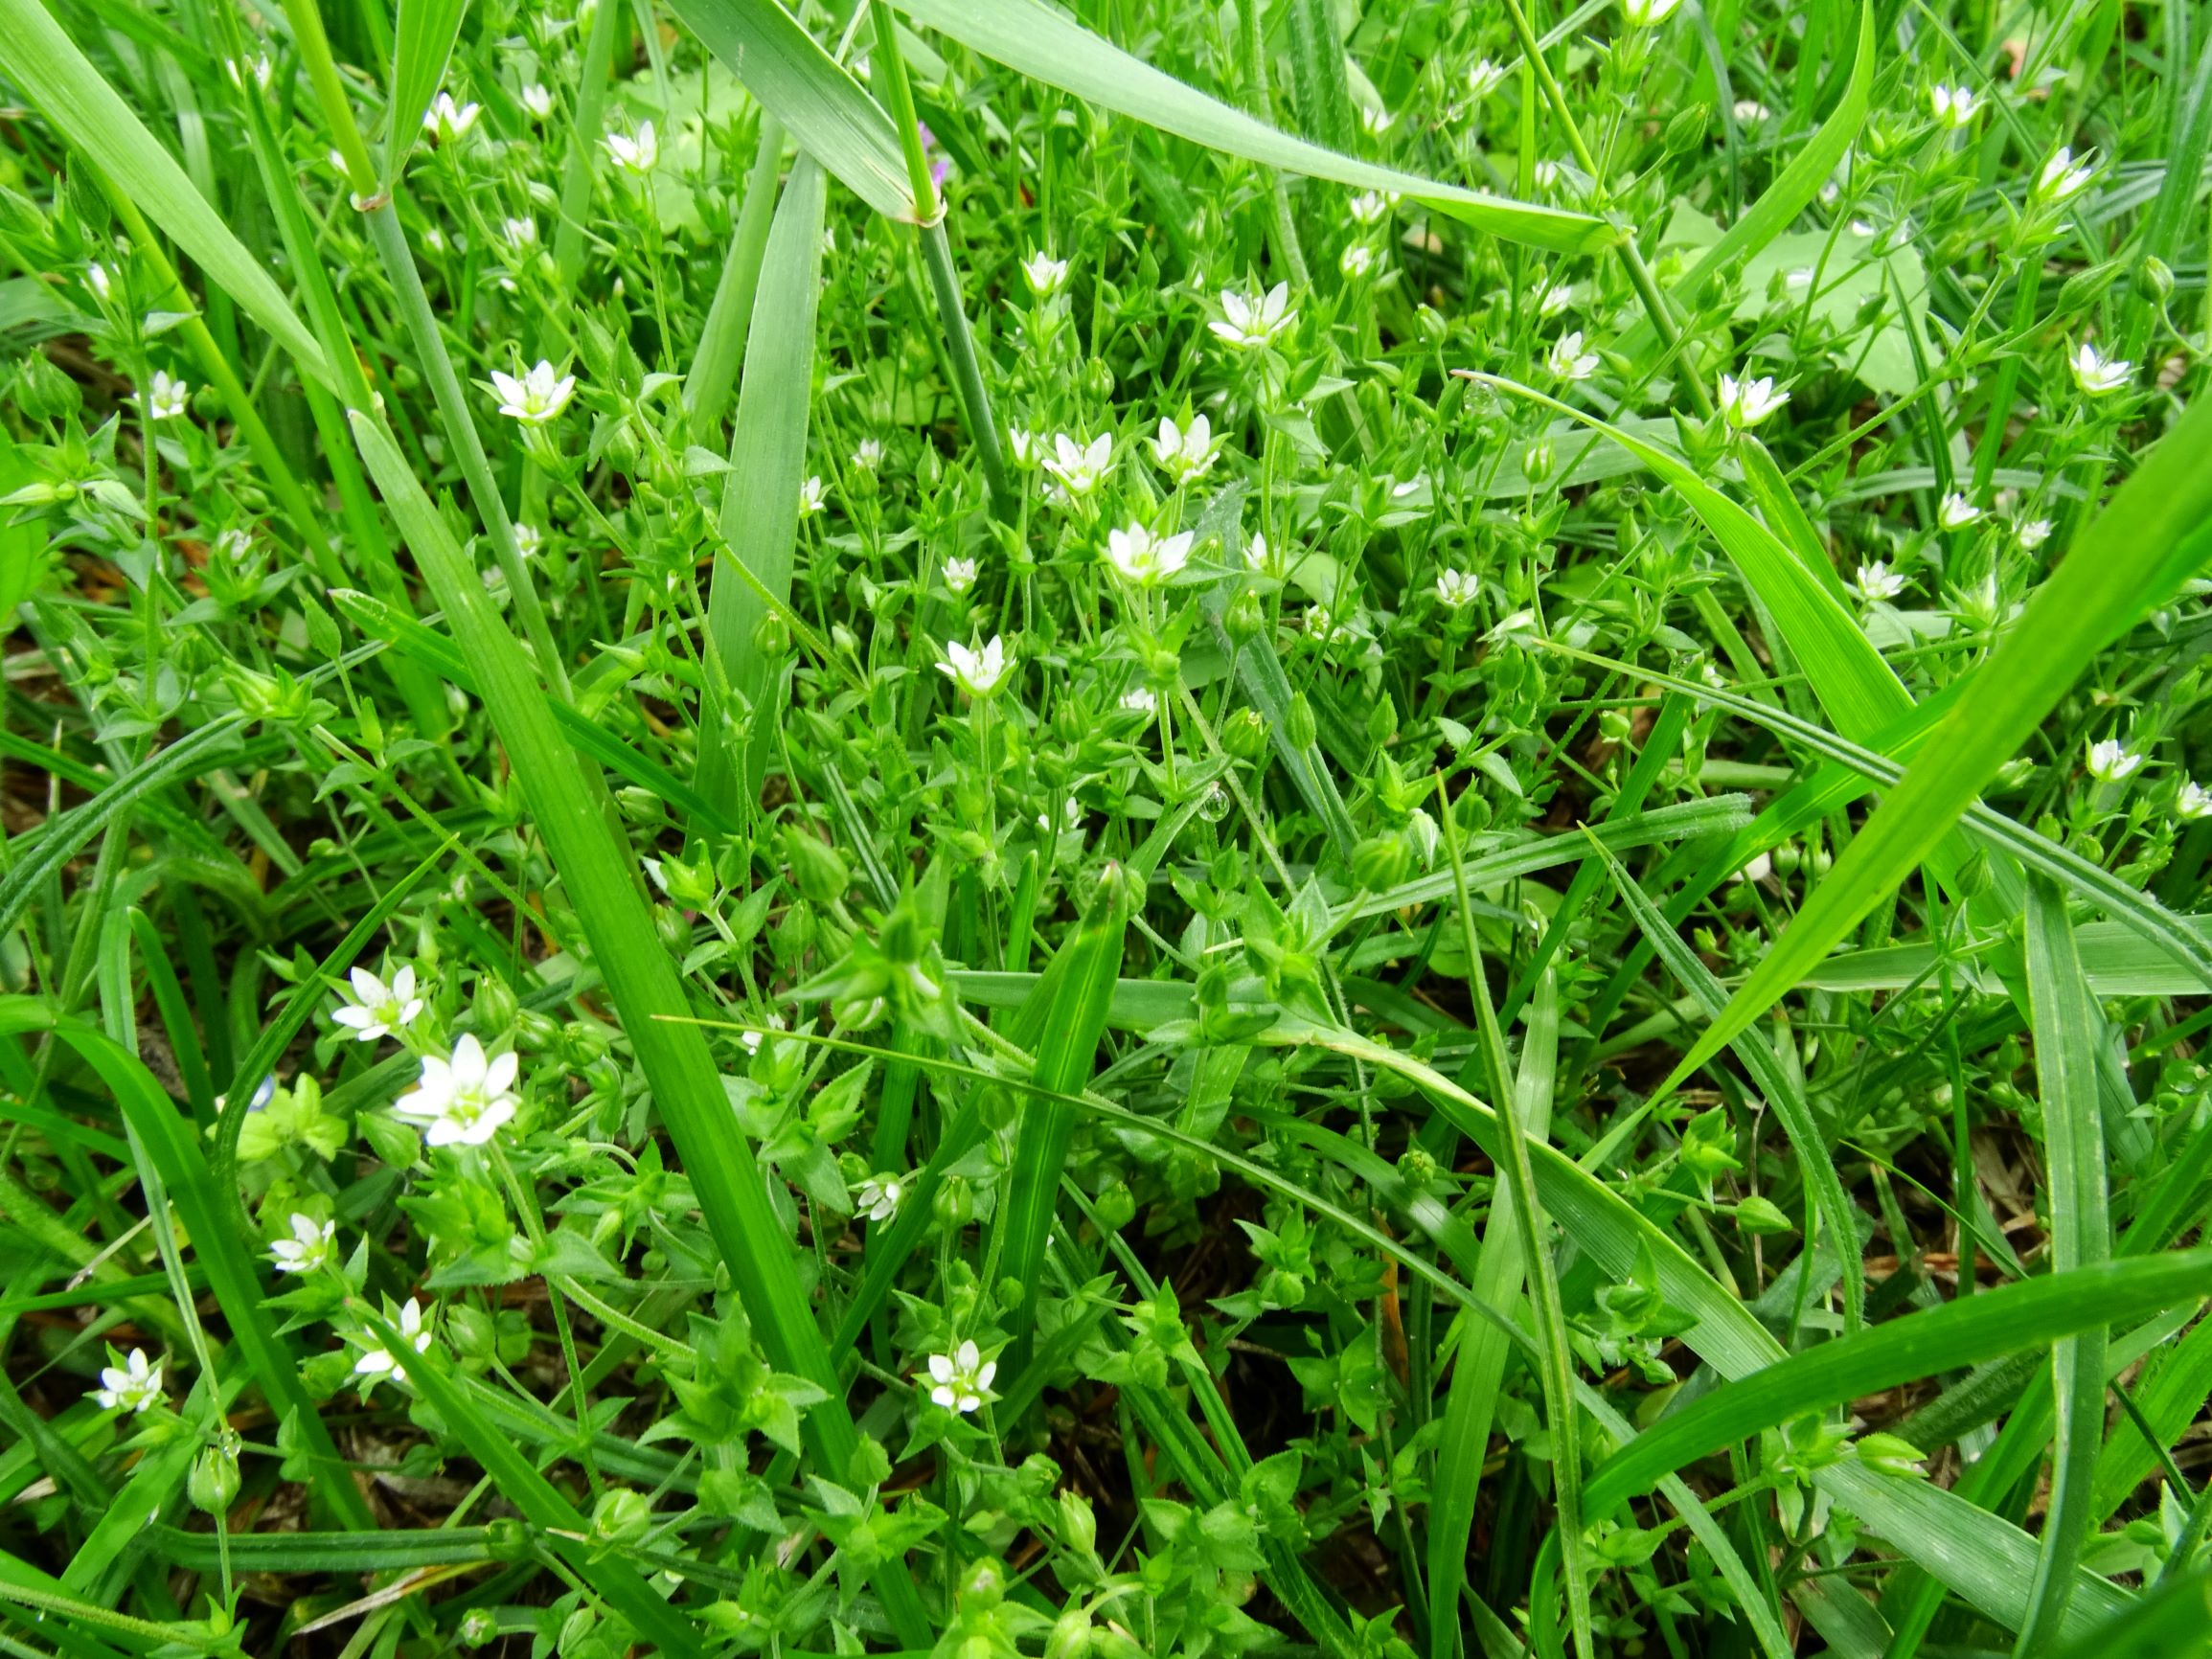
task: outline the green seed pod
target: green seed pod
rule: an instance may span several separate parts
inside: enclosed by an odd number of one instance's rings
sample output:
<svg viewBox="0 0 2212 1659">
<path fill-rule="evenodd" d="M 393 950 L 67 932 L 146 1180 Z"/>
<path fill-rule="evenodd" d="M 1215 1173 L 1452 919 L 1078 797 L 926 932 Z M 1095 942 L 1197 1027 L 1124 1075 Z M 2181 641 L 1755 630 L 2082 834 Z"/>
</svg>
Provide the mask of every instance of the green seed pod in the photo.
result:
<svg viewBox="0 0 2212 1659">
<path fill-rule="evenodd" d="M 1266 720 L 1256 710 L 1246 708 L 1235 712 L 1224 719 L 1220 731 L 1220 740 L 1223 750 L 1236 760 L 1249 762 L 1258 761 L 1268 747 L 1268 731 Z"/>
<path fill-rule="evenodd" d="M 1311 748 L 1317 739 L 1317 722 L 1311 704 L 1303 692 L 1294 693 L 1287 709 L 1284 721 L 1285 736 L 1292 747 L 1301 750 Z"/>
<path fill-rule="evenodd" d="M 225 1514 L 240 1490 L 241 1481 L 235 1434 L 225 1430 L 217 1443 L 206 1448 L 195 1461 L 188 1479 L 188 1494 L 192 1503 L 203 1511 L 215 1515 Z"/>
<path fill-rule="evenodd" d="M 1355 880 L 1361 890 L 1377 891 L 1393 887 L 1402 880 L 1409 864 L 1409 853 L 1402 837 L 1395 832 L 1363 839 L 1353 851 L 1351 865 Z"/>
<path fill-rule="evenodd" d="M 781 658 L 790 650 L 790 635 L 787 624 L 780 614 L 771 612 L 763 616 L 755 626 L 752 642 L 756 650 L 770 660 Z"/>
</svg>

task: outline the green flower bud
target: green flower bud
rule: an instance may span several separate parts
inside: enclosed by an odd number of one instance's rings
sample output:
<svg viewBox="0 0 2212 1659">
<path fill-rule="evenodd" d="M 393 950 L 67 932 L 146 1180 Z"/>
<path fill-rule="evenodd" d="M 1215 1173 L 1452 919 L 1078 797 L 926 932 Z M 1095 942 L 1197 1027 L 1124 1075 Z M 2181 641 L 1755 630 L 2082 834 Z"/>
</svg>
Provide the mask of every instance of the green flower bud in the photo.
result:
<svg viewBox="0 0 2212 1659">
<path fill-rule="evenodd" d="M 1266 625 L 1266 614 L 1258 595 L 1248 590 L 1239 593 L 1226 609 L 1221 625 L 1231 641 L 1238 645 L 1245 644 L 1265 631 Z"/>
<path fill-rule="evenodd" d="M 631 1489 L 610 1488 L 603 1492 L 594 1507 L 591 1518 L 591 1532 L 595 1540 L 608 1544 L 625 1544 L 642 1538 L 652 1525 L 650 1501 L 646 1495 Z"/>
<path fill-rule="evenodd" d="M 790 650 L 790 635 L 787 624 L 780 614 L 771 612 L 763 616 L 754 628 L 752 642 L 756 650 L 771 661 L 781 658 Z"/>
<path fill-rule="evenodd" d="M 1080 1607 L 1070 1606 L 1054 1623 L 1044 1649 L 1045 1659 L 1088 1659 L 1094 1648 L 1093 1625 L 1089 1615 Z"/>
<path fill-rule="evenodd" d="M 1863 1437 L 1856 1443 L 1859 1462 L 1877 1472 L 1898 1478 L 1920 1478 L 1925 1474 L 1924 1462 L 1925 1454 L 1920 1447 L 1897 1436 L 1877 1432 Z"/>
<path fill-rule="evenodd" d="M 238 1436 L 225 1429 L 217 1443 L 206 1448 L 195 1461 L 188 1480 L 188 1494 L 192 1503 L 205 1512 L 218 1516 L 227 1512 L 240 1489 L 241 1482 L 237 1447 Z"/>
<path fill-rule="evenodd" d="M 1132 1221 L 1136 1209 L 1135 1197 L 1126 1181 L 1117 1180 L 1099 1193 L 1094 1203 L 1094 1212 L 1099 1224 L 1107 1231 L 1118 1233 Z"/>
<path fill-rule="evenodd" d="M 1317 739 L 1317 722 L 1311 705 L 1303 692 L 1294 693 L 1286 712 L 1284 722 L 1285 735 L 1292 747 L 1301 750 L 1311 748 Z"/>
<path fill-rule="evenodd" d="M 794 885 L 809 901 L 825 907 L 842 898 L 851 886 L 851 874 L 840 853 L 799 824 L 786 822 L 779 838 Z"/>
<path fill-rule="evenodd" d="M 1789 1216 L 1767 1198 L 1753 1194 L 1740 1201 L 1735 1208 L 1735 1218 L 1740 1229 L 1747 1233 L 1765 1236 L 1787 1235 L 1796 1231 L 1796 1225 Z"/>
<path fill-rule="evenodd" d="M 488 1607 L 469 1608 L 463 1616 L 458 1628 L 459 1639 L 467 1647 L 480 1647 L 495 1639 L 499 1633 L 497 1618 Z"/>
<path fill-rule="evenodd" d="M 1223 750 L 1233 758 L 1245 762 L 1257 761 L 1268 748 L 1268 730 L 1265 719 L 1255 709 L 1245 708 L 1234 712 L 1223 720 L 1220 730 L 1220 740 Z"/>
<path fill-rule="evenodd" d="M 1395 832 L 1363 839 L 1354 850 L 1351 862 L 1355 881 L 1361 890 L 1378 891 L 1393 887 L 1404 878 L 1410 860 L 1403 837 Z"/>
</svg>

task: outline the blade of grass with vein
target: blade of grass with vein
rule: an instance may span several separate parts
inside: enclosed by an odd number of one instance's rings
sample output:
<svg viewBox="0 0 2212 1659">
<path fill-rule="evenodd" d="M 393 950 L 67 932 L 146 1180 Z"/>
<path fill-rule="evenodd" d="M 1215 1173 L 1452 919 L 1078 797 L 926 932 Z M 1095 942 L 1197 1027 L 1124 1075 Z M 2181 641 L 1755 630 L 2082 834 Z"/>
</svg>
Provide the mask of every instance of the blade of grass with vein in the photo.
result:
<svg viewBox="0 0 2212 1659">
<path fill-rule="evenodd" d="M 760 119 L 755 160 L 748 172 L 743 199 L 694 358 L 683 383 L 682 398 L 694 440 L 713 446 L 747 349 L 754 308 L 774 212 L 786 129 L 774 115 L 764 110 Z"/>
<path fill-rule="evenodd" d="M 770 1207 L 763 1174 L 728 1106 L 720 1077 L 648 911 L 631 852 L 617 835 L 604 781 L 561 738 L 548 701 L 470 567 L 390 438 L 357 412 L 353 418 L 356 441 L 452 626 L 456 643 L 477 667 L 482 698 L 510 755 L 527 804 L 570 896 L 734 1286 L 773 1366 L 812 1381 L 827 1397 L 808 1411 L 804 1425 L 825 1470 L 846 1470 L 858 1440 L 836 1372 L 798 1275 L 792 1245 Z M 874 1579 L 902 1642 L 925 1646 L 931 1625 L 902 1558 L 879 1566 Z"/>
<path fill-rule="evenodd" d="M 384 152 L 383 189 L 391 193 L 421 133 L 423 119 L 442 82 L 468 5 L 468 0 L 399 0 L 395 24 L 396 49 L 388 104 Z"/>
<path fill-rule="evenodd" d="M 2212 1568 L 2159 1587 L 2109 1619 L 2100 1623 L 2064 1649 L 2063 1659 L 2196 1659 L 2212 1651 Z"/>
<path fill-rule="evenodd" d="M 2103 1021 L 2087 990 L 2064 892 L 2045 875 L 2030 882 L 2027 915 L 2026 954 L 2048 1185 L 2053 1272 L 2061 1283 L 2108 1259 L 2110 1238 L 2095 1049 L 2103 1038 Z M 2106 1332 L 2102 1322 L 2059 1341 L 2051 1352 L 2056 1426 L 2050 1490 L 2028 1617 L 2019 1628 L 2014 1654 L 2022 1659 L 2047 1646 L 2058 1633 L 2072 1594 L 2084 1540 L 2095 1525 L 2093 1487 L 2105 1422 Z"/>
<path fill-rule="evenodd" d="M 713 655 L 702 708 L 696 788 L 728 819 L 741 822 L 751 816 L 773 731 L 775 676 L 783 667 L 764 650 L 756 635 L 769 612 L 752 584 L 742 581 L 731 567 L 741 559 L 761 588 L 779 601 L 787 599 L 793 570 L 812 388 L 826 182 L 821 169 L 802 156 L 785 190 L 769 233 L 744 363 L 720 512 L 721 537 L 710 594 L 707 634 Z M 730 729 L 741 713 L 749 720 L 743 751 L 733 754 Z"/>
<path fill-rule="evenodd" d="M 1780 1121 L 1838 1261 L 1851 1262 L 1859 1251 L 1855 1214 L 1826 1142 L 1799 1082 L 1786 1070 L 1767 1034 L 1748 1029 L 1732 1047 Z M 1591 842 L 1637 925 L 1672 975 L 1712 1016 L 1727 1003 L 1724 989 L 1667 921 L 1632 875 L 1592 836 Z M 1847 1330 L 1856 1330 L 1864 1321 L 1863 1273 L 1854 1266 L 1841 1274 Z"/>
<path fill-rule="evenodd" d="M 2099 649 L 2131 622 L 2143 599 L 2171 589 L 2177 580 L 2175 550 L 2212 509 L 2212 401 L 2199 401 L 2150 452 L 2047 581 L 1872 818 L 1661 1090 L 1669 1092 L 1773 1003 L 1938 847 L 1996 770 L 2017 752 Z"/>
<path fill-rule="evenodd" d="M 1010 69 L 1186 140 L 1268 167 L 1368 190 L 1401 194 L 1500 239 L 1562 253 L 1587 252 L 1612 245 L 1619 238 L 1612 226 L 1589 215 L 1526 204 L 1368 164 L 1284 133 L 1152 67 L 1100 37 L 1066 13 L 1031 0 L 900 0 L 907 15 Z"/>
</svg>

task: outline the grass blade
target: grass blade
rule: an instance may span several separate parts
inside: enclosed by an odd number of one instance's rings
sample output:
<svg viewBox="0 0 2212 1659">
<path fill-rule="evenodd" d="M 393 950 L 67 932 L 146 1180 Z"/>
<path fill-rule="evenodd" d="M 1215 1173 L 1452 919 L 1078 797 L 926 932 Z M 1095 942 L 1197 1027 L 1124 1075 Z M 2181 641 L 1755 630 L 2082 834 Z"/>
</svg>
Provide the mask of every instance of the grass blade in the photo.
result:
<svg viewBox="0 0 2212 1659">
<path fill-rule="evenodd" d="M 395 27 L 396 50 L 387 115 L 383 176 L 385 193 L 389 195 L 420 136 L 424 116 L 440 87 L 467 10 L 468 0 L 399 0 Z"/>
</svg>

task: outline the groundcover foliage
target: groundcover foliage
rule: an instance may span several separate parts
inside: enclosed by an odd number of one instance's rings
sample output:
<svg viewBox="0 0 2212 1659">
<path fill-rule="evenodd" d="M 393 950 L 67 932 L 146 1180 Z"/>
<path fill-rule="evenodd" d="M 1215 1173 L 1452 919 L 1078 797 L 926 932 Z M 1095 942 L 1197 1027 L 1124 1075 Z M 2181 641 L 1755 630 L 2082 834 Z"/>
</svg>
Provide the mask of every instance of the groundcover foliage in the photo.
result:
<svg viewBox="0 0 2212 1659">
<path fill-rule="evenodd" d="M 2203 6 L 1232 0 L 1207 7 L 1006 1 L 0 0 L 0 513 L 9 641 L 0 830 L 0 1643 L 10 1654 L 1050 1655 L 2179 1654 L 2212 1646 L 2210 1105 L 2198 1056 L 2212 1019 L 2212 725 L 2204 718 L 2212 434 L 2202 380 L 2212 24 Z"/>
</svg>

